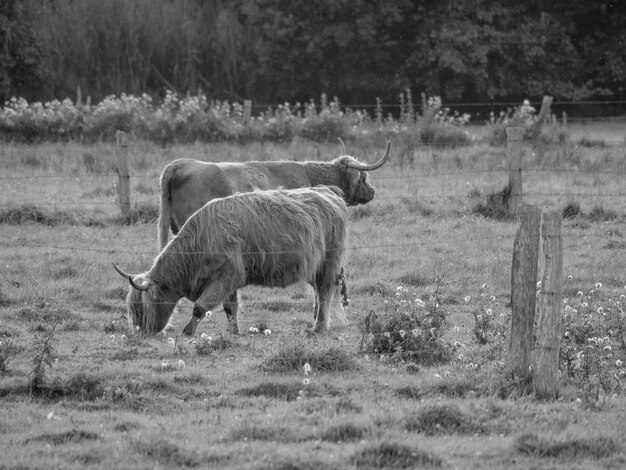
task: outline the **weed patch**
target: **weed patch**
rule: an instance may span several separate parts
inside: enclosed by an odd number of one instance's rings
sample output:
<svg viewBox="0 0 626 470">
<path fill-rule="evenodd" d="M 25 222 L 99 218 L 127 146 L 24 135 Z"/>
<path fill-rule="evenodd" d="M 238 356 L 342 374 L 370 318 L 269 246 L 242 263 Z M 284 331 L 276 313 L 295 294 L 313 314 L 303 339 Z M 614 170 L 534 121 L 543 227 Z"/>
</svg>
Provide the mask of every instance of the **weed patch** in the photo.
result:
<svg viewBox="0 0 626 470">
<path fill-rule="evenodd" d="M 562 210 L 562 215 L 563 219 L 569 219 L 577 217 L 582 215 L 582 213 L 579 202 L 572 201 L 568 203 Z"/>
<path fill-rule="evenodd" d="M 63 224 L 72 224 L 74 225 L 81 224 L 78 217 L 73 214 L 61 211 L 55 211 L 51 213 L 43 211 L 39 208 L 33 205 L 24 205 L 17 207 L 0 211 L 0 224 L 20 225 L 26 223 L 38 223 L 49 226 L 57 226 Z"/>
<path fill-rule="evenodd" d="M 315 349 L 308 347 L 305 342 L 295 341 L 282 341 L 279 345 L 274 355 L 264 360 L 261 366 L 263 371 L 277 373 L 287 373 L 301 370 L 305 363 L 310 364 L 311 368 L 317 372 L 338 372 L 343 371 L 358 370 L 359 366 L 343 349 L 332 347 L 325 349 Z"/>
<path fill-rule="evenodd" d="M 485 201 L 478 202 L 472 209 L 472 213 L 489 219 L 500 220 L 505 220 L 509 218 L 508 209 L 511 192 L 511 187 L 508 185 L 499 192 L 492 193 L 487 195 Z"/>
<path fill-rule="evenodd" d="M 616 210 L 610 209 L 605 209 L 601 206 L 596 206 L 589 212 L 588 216 L 591 221 L 597 222 L 608 221 L 612 221 L 618 218 Z"/>
</svg>

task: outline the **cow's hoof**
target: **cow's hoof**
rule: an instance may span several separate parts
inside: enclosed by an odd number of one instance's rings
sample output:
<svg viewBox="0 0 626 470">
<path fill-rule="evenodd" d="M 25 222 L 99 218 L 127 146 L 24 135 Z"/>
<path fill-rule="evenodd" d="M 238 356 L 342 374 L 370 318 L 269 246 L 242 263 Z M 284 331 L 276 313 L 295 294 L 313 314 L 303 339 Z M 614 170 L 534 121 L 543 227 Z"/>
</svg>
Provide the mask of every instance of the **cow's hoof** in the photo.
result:
<svg viewBox="0 0 626 470">
<path fill-rule="evenodd" d="M 195 333 L 196 327 L 197 326 L 193 324 L 193 321 L 191 321 L 183 328 L 182 333 L 183 334 L 187 336 L 193 336 Z"/>
</svg>

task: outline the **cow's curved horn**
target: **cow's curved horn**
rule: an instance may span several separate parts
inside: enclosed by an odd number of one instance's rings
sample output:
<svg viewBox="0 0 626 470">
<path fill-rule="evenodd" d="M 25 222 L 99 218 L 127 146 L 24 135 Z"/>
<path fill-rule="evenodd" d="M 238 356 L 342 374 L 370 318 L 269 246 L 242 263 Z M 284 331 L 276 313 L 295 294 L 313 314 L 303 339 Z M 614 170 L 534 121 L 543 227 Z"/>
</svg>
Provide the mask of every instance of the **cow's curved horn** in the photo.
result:
<svg viewBox="0 0 626 470">
<path fill-rule="evenodd" d="M 390 143 L 389 141 L 385 152 L 381 159 L 375 163 L 371 164 L 366 164 L 358 162 L 349 162 L 348 167 L 358 170 L 363 171 L 369 171 L 377 169 L 381 167 L 385 163 L 389 156 L 390 148 Z"/>
<path fill-rule="evenodd" d="M 123 277 L 127 279 L 130 283 L 132 287 L 138 290 L 143 291 L 147 290 L 150 284 L 146 281 L 140 284 L 134 281 L 133 276 L 123 271 L 117 266 L 113 263 L 112 264 L 116 271 Z"/>
<path fill-rule="evenodd" d="M 339 136 L 338 139 L 341 145 L 341 151 L 340 156 L 342 155 L 346 155 L 346 149 L 345 145 L 343 141 Z"/>
</svg>

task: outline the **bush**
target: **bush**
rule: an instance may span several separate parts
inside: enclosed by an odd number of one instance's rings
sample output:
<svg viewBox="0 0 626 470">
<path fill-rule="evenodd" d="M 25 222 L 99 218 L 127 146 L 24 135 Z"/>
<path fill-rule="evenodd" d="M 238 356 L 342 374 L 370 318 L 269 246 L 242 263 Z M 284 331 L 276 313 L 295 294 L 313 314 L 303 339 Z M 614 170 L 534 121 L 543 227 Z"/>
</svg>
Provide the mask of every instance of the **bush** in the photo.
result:
<svg viewBox="0 0 626 470">
<path fill-rule="evenodd" d="M 312 100 L 306 107 L 305 116 L 301 124 L 300 135 L 304 138 L 322 143 L 329 142 L 337 142 L 338 139 L 347 140 L 351 137 L 350 126 L 348 121 L 341 110 L 338 99 L 335 97 L 331 103 L 327 104 L 325 95 L 322 96 L 321 112 L 317 113 L 315 104 Z"/>
<path fill-rule="evenodd" d="M 373 311 L 358 325 L 361 335 L 360 350 L 368 353 L 388 355 L 394 361 L 409 361 L 425 365 L 430 365 L 448 362 L 452 357 L 451 349 L 441 341 L 446 313 L 440 308 L 438 295 L 433 295 L 430 305 L 413 296 L 408 290 L 399 286 L 393 300 L 384 300 L 385 310 L 382 314 L 377 314 Z"/>
<path fill-rule="evenodd" d="M 592 401 L 598 398 L 600 390 L 608 395 L 622 390 L 622 383 L 626 375 L 626 320 L 623 304 L 626 297 L 623 293 L 618 300 L 606 296 L 602 285 L 598 283 L 587 292 L 577 291 L 575 298 L 564 298 L 563 321 L 563 337 L 560 350 L 561 368 L 565 376 L 587 394 L 585 398 Z"/>
</svg>

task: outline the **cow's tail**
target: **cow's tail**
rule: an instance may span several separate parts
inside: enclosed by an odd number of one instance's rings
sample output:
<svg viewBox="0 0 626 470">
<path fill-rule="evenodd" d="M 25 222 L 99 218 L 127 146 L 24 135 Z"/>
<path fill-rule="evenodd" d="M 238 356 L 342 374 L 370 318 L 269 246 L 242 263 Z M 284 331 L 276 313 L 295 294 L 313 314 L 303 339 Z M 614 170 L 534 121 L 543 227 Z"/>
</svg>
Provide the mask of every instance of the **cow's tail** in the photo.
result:
<svg viewBox="0 0 626 470">
<path fill-rule="evenodd" d="M 158 245 L 159 250 L 163 249 L 167 243 L 170 235 L 171 211 L 170 182 L 176 171 L 175 165 L 172 163 L 165 167 L 160 178 L 160 192 L 161 196 L 158 221 Z"/>
</svg>

